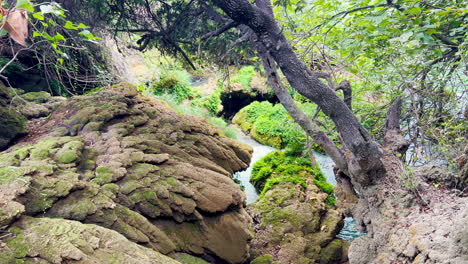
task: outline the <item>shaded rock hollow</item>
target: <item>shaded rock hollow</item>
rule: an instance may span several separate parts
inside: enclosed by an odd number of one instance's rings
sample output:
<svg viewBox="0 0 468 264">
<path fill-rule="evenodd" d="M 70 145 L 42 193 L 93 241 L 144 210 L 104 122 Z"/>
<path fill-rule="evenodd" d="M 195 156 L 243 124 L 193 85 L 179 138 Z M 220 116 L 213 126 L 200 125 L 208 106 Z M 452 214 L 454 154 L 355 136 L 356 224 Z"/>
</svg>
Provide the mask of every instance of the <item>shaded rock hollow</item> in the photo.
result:
<svg viewBox="0 0 468 264">
<path fill-rule="evenodd" d="M 221 135 L 217 129 L 198 117 L 180 115 L 171 110 L 165 103 L 139 95 L 131 85 L 121 84 L 104 91 L 90 95 L 73 97 L 61 105 L 48 117 L 30 122 L 29 131 L 37 131 L 24 138 L 17 144 L 0 155 L 1 201 L 7 201 L 0 206 L 0 226 L 12 225 L 27 234 L 37 234 L 34 225 L 53 218 L 72 220 L 54 223 L 72 228 L 96 230 L 97 225 L 111 232 L 116 231 L 129 241 L 134 242 L 151 250 L 150 255 L 156 252 L 168 255 L 178 252 L 185 252 L 217 262 L 241 263 L 249 257 L 248 241 L 251 237 L 251 220 L 244 209 L 245 195 L 231 177 L 233 172 L 247 168 L 252 151 L 249 147 Z M 37 249 L 26 249 L 27 254 L 18 254 L 20 259 L 36 258 L 49 261 L 47 254 Z M 5 252 L 15 251 L 14 238 L 9 238 L 0 251 Z M 78 246 L 84 264 L 96 257 Z"/>
</svg>

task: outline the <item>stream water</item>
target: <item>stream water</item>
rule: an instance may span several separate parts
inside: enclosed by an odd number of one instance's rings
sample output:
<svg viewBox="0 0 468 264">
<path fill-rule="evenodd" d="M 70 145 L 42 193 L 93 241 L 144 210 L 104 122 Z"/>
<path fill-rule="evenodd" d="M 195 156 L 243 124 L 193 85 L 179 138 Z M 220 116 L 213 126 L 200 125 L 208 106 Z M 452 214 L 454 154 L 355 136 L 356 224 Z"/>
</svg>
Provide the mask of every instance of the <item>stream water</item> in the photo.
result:
<svg viewBox="0 0 468 264">
<path fill-rule="evenodd" d="M 249 181 L 252 171 L 253 164 L 268 154 L 276 150 L 276 149 L 259 143 L 249 136 L 238 130 L 238 136 L 237 140 L 245 144 L 250 145 L 253 149 L 253 153 L 250 165 L 245 171 L 238 172 L 234 175 L 234 178 L 239 180 L 242 186 L 244 186 L 247 198 L 247 204 L 250 204 L 258 200 L 259 194 L 253 185 Z M 328 182 L 334 185 L 337 183 L 333 170 L 334 163 L 329 156 L 314 152 L 315 157 L 321 168 Z M 356 222 L 353 218 L 347 217 L 344 221 L 344 227 L 337 236 L 338 237 L 346 240 L 351 241 L 361 236 L 366 235 L 359 232 L 356 227 Z"/>
</svg>

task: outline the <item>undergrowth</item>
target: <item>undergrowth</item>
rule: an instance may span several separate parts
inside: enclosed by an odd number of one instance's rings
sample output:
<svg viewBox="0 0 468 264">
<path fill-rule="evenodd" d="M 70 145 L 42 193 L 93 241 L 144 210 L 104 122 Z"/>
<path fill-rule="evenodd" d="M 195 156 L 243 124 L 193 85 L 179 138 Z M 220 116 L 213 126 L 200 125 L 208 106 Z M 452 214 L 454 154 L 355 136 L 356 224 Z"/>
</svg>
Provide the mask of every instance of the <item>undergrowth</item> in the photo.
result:
<svg viewBox="0 0 468 264">
<path fill-rule="evenodd" d="M 235 129 L 229 127 L 227 123 L 221 118 L 215 116 L 205 108 L 191 103 L 181 104 L 176 96 L 172 94 L 162 94 L 155 97 L 166 102 L 178 113 L 199 116 L 203 117 L 207 120 L 212 124 L 217 127 L 222 131 L 224 136 L 236 139 L 237 135 Z"/>
<path fill-rule="evenodd" d="M 255 67 L 253 66 L 244 66 L 235 74 L 231 80 L 232 83 L 240 83 L 245 90 L 251 90 L 251 88 L 250 84 L 252 80 L 256 73 Z"/>
<path fill-rule="evenodd" d="M 294 121 L 281 104 L 273 104 L 267 101 L 261 102 L 256 101 L 245 107 L 238 112 L 232 121 L 241 126 L 242 129 L 248 132 L 258 141 L 263 144 L 271 146 L 280 149 L 284 148 L 289 152 L 295 154 L 300 154 L 306 152 L 306 137 L 304 132 L 298 124 Z M 303 103 L 298 105 L 305 110 L 307 114 L 313 115 L 313 111 L 316 107 L 309 103 Z M 311 146 L 315 150 L 323 153 L 323 151 L 316 143 Z"/>
</svg>

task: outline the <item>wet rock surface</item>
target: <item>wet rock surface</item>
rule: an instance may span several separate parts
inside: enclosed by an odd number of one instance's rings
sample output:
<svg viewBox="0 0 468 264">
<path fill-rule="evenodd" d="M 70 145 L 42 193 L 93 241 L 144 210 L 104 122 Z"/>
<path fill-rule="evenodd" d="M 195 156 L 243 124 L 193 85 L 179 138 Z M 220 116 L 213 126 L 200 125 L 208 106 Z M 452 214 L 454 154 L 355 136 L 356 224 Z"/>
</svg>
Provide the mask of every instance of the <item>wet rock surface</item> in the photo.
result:
<svg viewBox="0 0 468 264">
<path fill-rule="evenodd" d="M 177 114 L 162 102 L 139 95 L 131 85 L 122 84 L 91 95 L 78 96 L 50 107 L 51 116 L 29 122 L 29 130 L 34 132 L 23 138 L 14 146 L 0 154 L 0 195 L 3 202 L 0 206 L 0 225 L 12 225 L 30 236 L 38 235 L 34 227 L 37 221 L 51 221 L 56 218 L 65 220 L 53 223 L 58 226 L 68 226 L 72 229 L 97 230 L 95 225 L 113 234 L 122 235 L 122 243 L 132 245 L 128 252 L 135 250 L 141 253 L 141 263 L 171 263 L 167 262 L 145 262 L 147 258 L 159 252 L 166 255 L 181 252 L 202 256 L 209 260 L 231 263 L 241 263 L 249 257 L 248 241 L 251 237 L 251 219 L 244 209 L 245 195 L 232 179 L 232 173 L 246 168 L 250 160 L 251 148 L 221 135 L 219 131 L 201 118 Z M 100 259 L 100 247 L 95 247 L 93 252 L 73 253 L 87 263 Z M 10 241 L 3 244 L 0 251 L 5 252 L 15 251 L 18 244 Z M 31 248 L 21 259 L 35 258 L 41 249 Z M 81 231 L 75 237 L 82 239 Z M 49 98 L 47 102 L 58 102 Z M 125 249 L 121 255 L 126 258 Z"/>
</svg>

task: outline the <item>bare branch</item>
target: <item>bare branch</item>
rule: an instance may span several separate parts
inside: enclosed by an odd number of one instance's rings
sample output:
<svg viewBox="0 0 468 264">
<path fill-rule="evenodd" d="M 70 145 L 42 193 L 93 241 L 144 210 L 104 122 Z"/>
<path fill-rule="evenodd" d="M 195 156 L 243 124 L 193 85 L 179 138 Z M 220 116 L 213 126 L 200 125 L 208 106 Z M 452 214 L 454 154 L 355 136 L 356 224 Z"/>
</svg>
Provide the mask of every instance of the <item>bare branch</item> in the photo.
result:
<svg viewBox="0 0 468 264">
<path fill-rule="evenodd" d="M 205 41 L 213 37 L 219 36 L 220 35 L 230 29 L 237 26 L 239 24 L 236 22 L 231 20 L 231 21 L 228 22 L 221 27 L 214 31 L 207 33 L 200 38 L 202 39 L 200 40 Z"/>
</svg>

